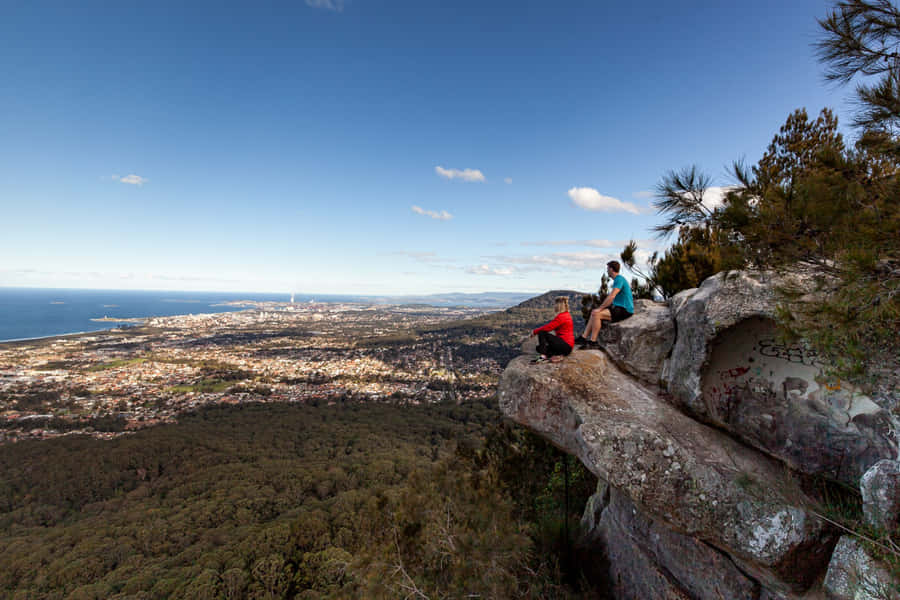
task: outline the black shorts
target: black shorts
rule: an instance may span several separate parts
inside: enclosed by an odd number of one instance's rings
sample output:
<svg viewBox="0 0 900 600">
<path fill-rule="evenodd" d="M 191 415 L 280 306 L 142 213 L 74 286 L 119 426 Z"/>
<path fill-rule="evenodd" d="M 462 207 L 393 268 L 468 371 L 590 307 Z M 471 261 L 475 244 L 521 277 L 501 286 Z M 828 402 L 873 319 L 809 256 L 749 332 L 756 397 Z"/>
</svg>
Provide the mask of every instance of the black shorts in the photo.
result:
<svg viewBox="0 0 900 600">
<path fill-rule="evenodd" d="M 618 306 L 613 306 L 610 308 L 611 322 L 614 323 L 619 322 L 631 317 L 633 313 L 628 312 L 624 307 Z"/>
</svg>

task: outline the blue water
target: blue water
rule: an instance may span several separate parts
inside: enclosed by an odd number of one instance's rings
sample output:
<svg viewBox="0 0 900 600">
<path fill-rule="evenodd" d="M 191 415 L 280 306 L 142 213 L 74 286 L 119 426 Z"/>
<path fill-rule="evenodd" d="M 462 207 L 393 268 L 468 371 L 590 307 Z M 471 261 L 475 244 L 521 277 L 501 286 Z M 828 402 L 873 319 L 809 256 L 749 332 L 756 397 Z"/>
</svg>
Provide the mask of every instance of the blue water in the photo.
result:
<svg viewBox="0 0 900 600">
<path fill-rule="evenodd" d="M 291 299 L 289 294 L 261 294 L 214 292 L 144 291 L 25 288 L 0 287 L 0 342 L 110 329 L 119 326 L 114 322 L 94 322 L 93 318 L 134 318 L 237 311 L 246 308 L 219 305 L 224 302 L 241 300 L 287 302 Z M 506 308 L 529 298 L 531 294 L 501 292 L 468 294 L 458 293 L 415 296 L 307 295 L 295 294 L 295 302 L 353 302 L 371 304 L 398 303 L 418 303 L 441 307 L 464 306 L 492 309 Z"/>
<path fill-rule="evenodd" d="M 69 333 L 104 330 L 116 327 L 116 323 L 90 321 L 105 316 L 116 318 L 128 318 L 236 311 L 244 308 L 214 305 L 227 301 L 246 300 L 287 302 L 291 297 L 287 294 L 264 294 L 189 292 L 10 288 L 0 288 L 0 341 L 45 337 Z"/>
</svg>

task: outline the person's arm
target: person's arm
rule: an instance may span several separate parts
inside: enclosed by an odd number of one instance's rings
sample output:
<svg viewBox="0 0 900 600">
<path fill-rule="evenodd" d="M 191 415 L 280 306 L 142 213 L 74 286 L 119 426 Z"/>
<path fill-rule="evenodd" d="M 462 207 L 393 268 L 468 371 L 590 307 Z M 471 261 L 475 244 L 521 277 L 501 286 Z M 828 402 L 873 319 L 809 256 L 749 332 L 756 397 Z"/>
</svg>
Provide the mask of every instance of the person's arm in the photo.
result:
<svg viewBox="0 0 900 600">
<path fill-rule="evenodd" d="M 561 325 L 562 321 L 562 313 L 558 313 L 553 320 L 541 327 L 537 328 L 533 330 L 531 335 L 533 336 L 542 331 L 553 331 Z"/>
<path fill-rule="evenodd" d="M 616 295 L 619 293 L 620 289 L 618 288 L 613 288 L 612 290 L 606 297 L 597 310 L 601 310 L 609 308 L 612 304 Z"/>
</svg>

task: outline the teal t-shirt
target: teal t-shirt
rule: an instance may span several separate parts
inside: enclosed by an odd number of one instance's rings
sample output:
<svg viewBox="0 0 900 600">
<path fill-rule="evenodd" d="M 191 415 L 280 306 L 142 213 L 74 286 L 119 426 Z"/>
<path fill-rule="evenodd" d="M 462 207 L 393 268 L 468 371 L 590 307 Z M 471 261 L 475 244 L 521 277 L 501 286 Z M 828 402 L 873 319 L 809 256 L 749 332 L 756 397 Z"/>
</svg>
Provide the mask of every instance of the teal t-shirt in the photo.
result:
<svg viewBox="0 0 900 600">
<path fill-rule="evenodd" d="M 633 297 L 628 281 L 620 274 L 615 277 L 612 284 L 612 288 L 616 288 L 620 290 L 616 295 L 611 306 L 620 306 L 630 313 L 634 313 Z"/>
</svg>

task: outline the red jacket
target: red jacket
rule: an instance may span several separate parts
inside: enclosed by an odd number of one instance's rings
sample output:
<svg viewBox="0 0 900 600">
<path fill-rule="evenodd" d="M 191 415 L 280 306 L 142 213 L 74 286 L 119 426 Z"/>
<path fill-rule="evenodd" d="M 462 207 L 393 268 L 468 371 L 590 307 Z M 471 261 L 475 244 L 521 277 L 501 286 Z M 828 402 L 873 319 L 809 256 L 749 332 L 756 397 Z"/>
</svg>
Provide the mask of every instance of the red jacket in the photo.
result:
<svg viewBox="0 0 900 600">
<path fill-rule="evenodd" d="M 551 321 L 543 326 L 533 330 L 533 333 L 536 334 L 542 331 L 552 331 L 556 330 L 556 334 L 571 347 L 574 347 L 574 328 L 572 318 L 569 311 L 565 311 L 560 313 Z"/>
</svg>

